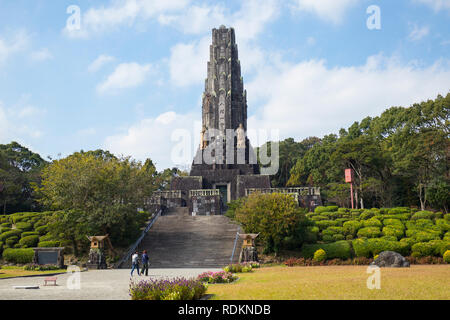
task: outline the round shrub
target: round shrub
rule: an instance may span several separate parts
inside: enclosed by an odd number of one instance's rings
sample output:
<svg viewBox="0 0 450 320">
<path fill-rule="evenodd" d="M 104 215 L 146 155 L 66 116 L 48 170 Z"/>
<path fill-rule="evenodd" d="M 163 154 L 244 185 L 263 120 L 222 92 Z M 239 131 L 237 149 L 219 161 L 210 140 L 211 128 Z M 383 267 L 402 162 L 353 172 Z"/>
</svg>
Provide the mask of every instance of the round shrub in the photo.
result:
<svg viewBox="0 0 450 320">
<path fill-rule="evenodd" d="M 41 241 L 38 243 L 38 247 L 58 247 L 60 246 L 60 242 L 58 241 Z"/>
<path fill-rule="evenodd" d="M 372 256 L 371 255 L 367 240 L 365 239 L 356 239 L 352 241 L 352 246 L 356 256 L 359 257 L 364 257 L 369 258 Z"/>
<path fill-rule="evenodd" d="M 7 227 L 0 227 L 0 234 L 13 230 L 11 228 Z"/>
<path fill-rule="evenodd" d="M 317 249 L 319 250 L 315 251 L 313 259 L 318 262 L 321 262 L 326 260 L 327 256 L 325 250 L 321 249 Z"/>
<path fill-rule="evenodd" d="M 351 247 L 349 241 L 344 240 L 325 244 L 305 244 L 302 246 L 301 253 L 302 256 L 309 259 L 314 257 L 314 253 L 318 250 L 321 249 L 325 250 L 328 259 L 334 259 L 336 258 L 344 260 L 348 259 L 352 256 Z"/>
<path fill-rule="evenodd" d="M 437 227 L 439 227 L 441 231 L 446 232 L 450 231 L 450 222 L 449 222 L 444 219 L 436 219 L 435 223 Z"/>
<path fill-rule="evenodd" d="M 320 213 L 324 212 L 328 211 L 326 207 L 322 206 L 319 206 L 315 208 L 314 213 L 318 214 L 322 214 Z"/>
<path fill-rule="evenodd" d="M 7 241 L 5 242 L 8 247 L 12 247 L 19 241 L 19 237 L 15 236 L 13 237 L 11 237 L 5 240 Z"/>
<path fill-rule="evenodd" d="M 443 256 L 443 258 L 446 263 L 450 263 L 450 250 L 449 250 L 445 251 L 445 252 Z"/>
<path fill-rule="evenodd" d="M 323 220 L 321 221 L 316 221 L 315 224 L 322 230 L 327 229 L 329 227 L 336 226 L 340 226 L 340 223 L 338 221 L 328 220 Z"/>
<path fill-rule="evenodd" d="M 404 231 L 395 227 L 391 226 L 387 226 L 382 229 L 383 236 L 392 236 L 396 238 L 396 240 L 401 238 L 404 234 Z"/>
<path fill-rule="evenodd" d="M 381 234 L 380 228 L 376 227 L 364 227 L 366 228 L 361 228 L 357 233 L 358 237 L 361 238 L 376 238 L 380 236 Z"/>
<path fill-rule="evenodd" d="M 312 216 L 311 219 L 311 220 L 315 221 L 328 220 L 328 217 L 321 215 L 314 215 L 316 216 Z"/>
<path fill-rule="evenodd" d="M 411 218 L 412 220 L 425 219 L 432 219 L 436 216 L 435 215 L 433 212 L 429 211 L 418 211 L 420 212 L 416 212 Z"/>
<path fill-rule="evenodd" d="M 371 218 L 375 215 L 373 211 L 369 210 L 364 210 L 360 215 L 360 217 L 359 215 L 360 220 L 367 220 Z"/>
<path fill-rule="evenodd" d="M 382 226 L 382 225 L 381 221 L 374 217 L 367 220 L 363 221 L 363 226 L 366 227 L 374 227 L 381 228 Z"/>
<path fill-rule="evenodd" d="M 17 226 L 15 227 L 24 231 L 28 231 L 32 230 L 32 224 L 27 222 L 19 222 L 15 224 Z"/>
<path fill-rule="evenodd" d="M 383 224 L 384 226 L 388 226 L 395 227 L 395 228 L 404 230 L 405 228 L 405 226 L 400 219 L 396 219 L 388 218 L 383 220 Z"/>
<path fill-rule="evenodd" d="M 345 236 L 341 234 L 334 234 L 332 237 L 333 241 L 335 242 L 343 240 L 345 240 Z"/>
<path fill-rule="evenodd" d="M 5 232 L 0 235 L 0 241 L 4 241 L 9 238 L 14 237 L 20 237 L 22 230 L 17 229 L 13 229 L 15 230 L 12 230 Z"/>
<path fill-rule="evenodd" d="M 48 226 L 46 225 L 42 225 L 44 226 L 40 226 L 35 229 L 35 231 L 39 233 L 41 235 L 43 235 L 47 233 L 48 231 Z"/>
<path fill-rule="evenodd" d="M 26 249 L 13 249 L 9 248 L 3 251 L 3 258 L 7 261 L 11 263 L 25 264 L 30 263 L 33 261 L 34 254 L 34 250 L 30 248 Z"/>
<path fill-rule="evenodd" d="M 48 233 L 42 236 L 39 237 L 40 241 L 48 241 L 55 240 L 55 238 L 52 234 Z"/>
<path fill-rule="evenodd" d="M 421 242 L 414 244 L 412 247 L 412 256 L 415 257 L 419 257 L 432 256 L 434 255 L 434 251 L 435 249 L 433 244 L 428 242 Z"/>
<path fill-rule="evenodd" d="M 450 213 L 448 213 L 443 216 L 443 217 L 445 220 L 450 222 Z"/>
<path fill-rule="evenodd" d="M 28 232 L 23 232 L 21 235 L 22 238 L 28 236 L 35 235 L 39 236 L 39 233 L 35 231 L 26 231 Z"/>
<path fill-rule="evenodd" d="M 1 223 L 0 226 L 3 227 L 11 228 L 12 224 L 9 222 L 5 222 L 7 223 Z"/>
<path fill-rule="evenodd" d="M 348 221 L 343 223 L 343 228 L 346 235 L 350 235 L 355 236 L 360 228 L 362 227 L 363 223 L 359 221 L 353 220 L 352 221 Z"/>
<path fill-rule="evenodd" d="M 440 237 L 439 233 L 434 232 L 430 232 L 415 230 L 406 230 L 406 236 L 412 238 L 413 238 L 418 242 L 425 242 L 433 240 L 438 240 L 441 238 Z"/>
<path fill-rule="evenodd" d="M 395 207 L 397 208 L 392 208 L 388 210 L 388 214 L 391 215 L 407 213 L 410 213 L 410 208 L 406 207 Z"/>
<path fill-rule="evenodd" d="M 39 236 L 37 235 L 32 235 L 23 237 L 20 239 L 19 243 L 22 247 L 27 248 L 36 247 L 39 241 Z"/>
</svg>

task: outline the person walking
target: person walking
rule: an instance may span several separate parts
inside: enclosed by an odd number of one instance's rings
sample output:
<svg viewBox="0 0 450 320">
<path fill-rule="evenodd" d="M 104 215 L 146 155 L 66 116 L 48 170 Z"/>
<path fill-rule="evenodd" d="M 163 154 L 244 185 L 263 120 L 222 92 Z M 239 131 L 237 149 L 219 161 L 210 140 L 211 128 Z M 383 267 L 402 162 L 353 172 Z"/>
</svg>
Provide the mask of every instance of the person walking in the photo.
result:
<svg viewBox="0 0 450 320">
<path fill-rule="evenodd" d="M 139 271 L 139 254 L 137 250 L 132 256 L 132 263 L 131 276 L 133 276 L 133 273 L 136 268 L 137 270 L 138 275 L 141 275 Z"/>
<path fill-rule="evenodd" d="M 145 276 L 148 276 L 149 258 L 149 257 L 146 250 L 143 251 L 142 260 L 142 267 L 141 274 L 143 274 L 145 270 L 145 272 Z"/>
</svg>

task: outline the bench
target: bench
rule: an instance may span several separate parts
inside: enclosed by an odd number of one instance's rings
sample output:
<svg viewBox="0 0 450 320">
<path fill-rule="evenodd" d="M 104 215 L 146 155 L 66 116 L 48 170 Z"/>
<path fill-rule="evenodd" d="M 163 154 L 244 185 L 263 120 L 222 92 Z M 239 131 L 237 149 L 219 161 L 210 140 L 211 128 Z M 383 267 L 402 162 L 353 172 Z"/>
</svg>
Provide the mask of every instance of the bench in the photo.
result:
<svg viewBox="0 0 450 320">
<path fill-rule="evenodd" d="M 56 285 L 57 277 L 48 277 L 44 279 L 44 284 L 45 282 L 44 286 L 47 286 L 47 282 L 53 282 L 55 287 Z"/>
</svg>

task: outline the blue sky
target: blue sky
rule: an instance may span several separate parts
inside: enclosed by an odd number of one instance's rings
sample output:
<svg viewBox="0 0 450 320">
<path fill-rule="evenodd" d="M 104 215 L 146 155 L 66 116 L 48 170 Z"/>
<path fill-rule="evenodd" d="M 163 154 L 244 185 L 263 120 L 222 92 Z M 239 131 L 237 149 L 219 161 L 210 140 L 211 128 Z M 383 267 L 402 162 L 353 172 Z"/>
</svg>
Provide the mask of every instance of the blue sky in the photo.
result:
<svg viewBox="0 0 450 320">
<path fill-rule="evenodd" d="M 193 136 L 188 142 L 195 150 L 201 117 L 201 102 L 212 28 L 224 24 L 235 28 L 249 107 L 249 129 L 278 129 L 280 138 L 293 137 L 298 140 L 314 135 L 319 136 L 333 132 L 367 116 L 376 116 L 390 106 L 407 105 L 448 93 L 450 88 L 450 0 L 286 0 L 210 1 L 178 0 L 114 0 L 54 1 L 0 0 L 0 143 L 19 142 L 46 157 L 65 156 L 79 150 L 103 148 L 118 154 L 140 159 L 152 158 L 160 169 L 171 166 L 189 164 L 192 154 L 186 154 L 183 161 L 173 156 L 174 142 L 171 135 L 178 129 L 188 130 Z M 366 23 L 369 16 L 366 11 L 370 5 L 378 5 L 381 13 L 381 30 L 368 30 Z M 68 18 L 67 8 L 72 5 L 80 7 L 81 21 L 80 30 L 68 31 L 66 25 Z M 257 146 L 265 141 L 261 135 L 251 141 Z"/>
</svg>

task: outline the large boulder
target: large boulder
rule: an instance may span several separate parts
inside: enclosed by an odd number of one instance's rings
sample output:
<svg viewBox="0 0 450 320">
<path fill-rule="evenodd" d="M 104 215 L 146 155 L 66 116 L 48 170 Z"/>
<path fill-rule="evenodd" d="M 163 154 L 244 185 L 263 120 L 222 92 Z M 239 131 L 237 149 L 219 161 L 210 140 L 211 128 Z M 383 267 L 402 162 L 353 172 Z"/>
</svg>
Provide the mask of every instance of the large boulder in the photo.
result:
<svg viewBox="0 0 450 320">
<path fill-rule="evenodd" d="M 410 267 L 410 262 L 406 259 L 400 254 L 396 252 L 390 251 L 384 251 L 379 254 L 379 255 L 377 259 L 371 263 L 371 265 L 375 265 L 379 267 Z"/>
</svg>

